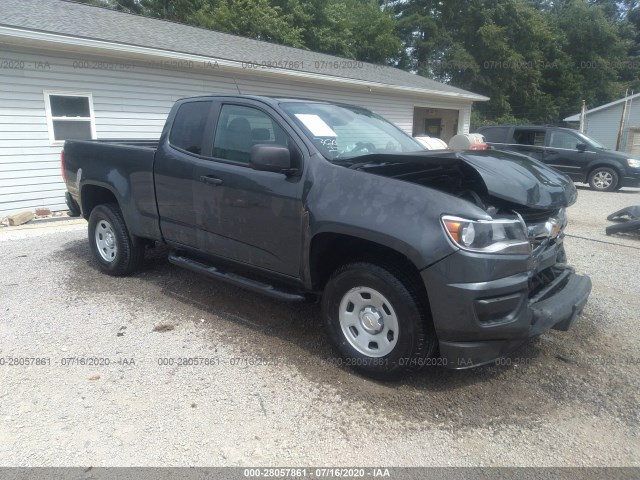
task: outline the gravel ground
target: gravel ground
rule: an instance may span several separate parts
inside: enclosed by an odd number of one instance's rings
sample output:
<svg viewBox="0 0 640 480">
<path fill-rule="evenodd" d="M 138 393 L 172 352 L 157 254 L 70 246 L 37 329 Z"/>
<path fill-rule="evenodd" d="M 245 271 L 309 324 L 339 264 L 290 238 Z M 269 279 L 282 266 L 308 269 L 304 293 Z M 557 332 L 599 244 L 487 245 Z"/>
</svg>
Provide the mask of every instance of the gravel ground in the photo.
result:
<svg viewBox="0 0 640 480">
<path fill-rule="evenodd" d="M 128 278 L 113 278 L 99 273 L 91 258 L 83 222 L 0 230 L 0 259 L 4 273 L 0 283 L 3 313 L 0 327 L 0 435 L 0 466 L 198 466 L 273 465 L 304 466 L 472 466 L 640 466 L 640 347 L 638 277 L 640 237 L 605 237 L 606 215 L 622 207 L 640 203 L 640 190 L 626 189 L 619 193 L 597 193 L 581 188 L 577 204 L 571 208 L 566 251 L 578 271 L 592 275 L 594 290 L 583 316 L 570 332 L 550 332 L 523 347 L 504 363 L 458 372 L 431 367 L 395 385 L 378 383 L 360 377 L 335 364 L 320 322 L 318 306 L 281 304 L 171 266 L 163 249 L 149 251 L 143 272 Z M 210 365 L 177 366 L 178 358 L 211 358 Z M 43 365 L 10 365 L 9 359 L 40 358 Z M 69 364 L 85 357 L 99 359 L 99 365 Z"/>
</svg>

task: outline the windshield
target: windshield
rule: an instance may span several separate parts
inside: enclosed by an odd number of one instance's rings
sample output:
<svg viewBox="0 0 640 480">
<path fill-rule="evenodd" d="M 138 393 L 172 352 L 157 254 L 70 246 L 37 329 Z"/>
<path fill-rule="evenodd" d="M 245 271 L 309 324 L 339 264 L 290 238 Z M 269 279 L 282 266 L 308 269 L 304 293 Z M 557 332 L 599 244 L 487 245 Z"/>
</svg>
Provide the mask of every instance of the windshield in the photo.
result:
<svg viewBox="0 0 640 480">
<path fill-rule="evenodd" d="M 280 104 L 283 109 L 304 131 L 326 158 L 332 161 L 346 159 L 351 159 L 371 153 L 419 152 L 425 150 L 421 145 L 398 128 L 383 118 L 365 109 L 351 106 L 319 103 L 312 103 L 292 102 Z"/>
<path fill-rule="evenodd" d="M 582 133 L 578 133 L 578 136 L 586 143 L 596 148 L 603 149 L 608 149 L 602 145 L 598 142 L 592 138 L 587 136 Z"/>
</svg>

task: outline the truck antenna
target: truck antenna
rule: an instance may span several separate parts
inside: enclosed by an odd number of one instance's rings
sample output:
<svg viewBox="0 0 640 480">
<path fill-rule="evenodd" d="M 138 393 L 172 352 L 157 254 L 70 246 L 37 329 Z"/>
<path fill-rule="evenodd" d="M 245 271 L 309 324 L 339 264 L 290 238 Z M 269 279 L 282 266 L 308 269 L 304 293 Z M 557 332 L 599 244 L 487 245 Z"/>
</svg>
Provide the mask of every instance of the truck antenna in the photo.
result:
<svg viewBox="0 0 640 480">
<path fill-rule="evenodd" d="M 236 81 L 234 77 L 232 77 L 232 81 L 233 80 L 236 87 L 238 91 L 238 94 L 241 95 L 242 95 L 242 94 Z"/>
</svg>

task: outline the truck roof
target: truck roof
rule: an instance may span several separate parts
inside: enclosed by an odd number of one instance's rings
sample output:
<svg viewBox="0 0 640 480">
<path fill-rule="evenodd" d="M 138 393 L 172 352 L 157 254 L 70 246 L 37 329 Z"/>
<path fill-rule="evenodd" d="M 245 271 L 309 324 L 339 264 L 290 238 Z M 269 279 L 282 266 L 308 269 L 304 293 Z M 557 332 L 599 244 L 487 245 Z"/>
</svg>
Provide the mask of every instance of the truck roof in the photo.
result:
<svg viewBox="0 0 640 480">
<path fill-rule="evenodd" d="M 180 98 L 178 101 L 182 101 L 209 98 L 228 98 L 251 99 L 272 105 L 276 105 L 282 102 L 308 102 L 329 104 L 348 105 L 342 102 L 333 102 L 310 98 L 292 97 L 270 96 L 249 95 L 241 94 L 234 95 L 226 94 L 213 94 L 211 95 L 204 95 Z"/>
</svg>

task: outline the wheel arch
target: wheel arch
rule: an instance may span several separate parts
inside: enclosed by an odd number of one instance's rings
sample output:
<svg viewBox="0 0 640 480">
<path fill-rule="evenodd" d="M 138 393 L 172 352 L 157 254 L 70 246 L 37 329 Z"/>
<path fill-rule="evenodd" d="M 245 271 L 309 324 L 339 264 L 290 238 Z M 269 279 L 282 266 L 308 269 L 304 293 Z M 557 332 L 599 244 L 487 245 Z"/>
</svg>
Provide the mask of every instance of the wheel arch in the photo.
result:
<svg viewBox="0 0 640 480">
<path fill-rule="evenodd" d="M 358 261 L 364 261 L 376 264 L 383 267 L 389 264 L 398 265 L 425 288 L 420 276 L 419 263 L 416 262 L 417 252 L 408 255 L 400 248 L 362 237 L 339 232 L 327 232 L 319 232 L 311 239 L 308 262 L 310 280 L 314 290 L 322 290 L 333 272 L 347 263 Z"/>
<path fill-rule="evenodd" d="M 325 272 L 330 272 L 334 265 L 341 265 L 329 277 L 322 296 L 323 317 L 328 334 L 334 346 L 344 359 L 364 359 L 368 362 L 361 364 L 355 361 L 352 367 L 370 377 L 385 380 L 396 379 L 425 365 L 424 360 L 434 354 L 438 347 L 438 339 L 434 326 L 426 289 L 418 270 L 408 257 L 390 247 L 356 237 L 326 232 L 317 238 L 313 250 L 315 256 L 325 248 L 338 247 L 330 251 L 337 254 L 330 256 L 319 256 L 316 264 L 325 267 Z M 364 318 L 360 316 L 360 323 L 367 333 L 363 336 L 364 344 L 358 341 L 364 331 L 358 326 L 348 323 L 348 319 L 342 318 L 342 311 L 352 312 L 358 304 L 361 316 L 367 303 L 377 304 L 368 300 L 374 297 L 374 293 L 382 297 L 382 307 L 373 310 L 372 314 L 395 316 L 396 322 L 380 324 L 380 328 L 389 325 L 389 330 L 369 331 L 363 322 Z M 371 290 L 368 296 L 363 296 L 364 305 L 349 296 L 357 292 L 356 286 Z M 381 337 L 394 343 L 390 350 L 379 351 Z M 372 363 L 379 358 L 385 358 L 385 363 L 380 364 Z M 357 251 L 353 256 L 349 254 L 355 247 Z M 371 329 L 375 324 L 369 319 Z"/>
<path fill-rule="evenodd" d="M 83 218 L 88 220 L 92 210 L 98 205 L 108 203 L 114 203 L 120 206 L 119 202 L 114 192 L 106 186 L 93 184 L 85 184 L 81 187 L 80 194 L 80 205 Z"/>
<path fill-rule="evenodd" d="M 620 182 L 624 176 L 624 172 L 619 164 L 613 162 L 609 162 L 601 160 L 595 160 L 587 169 L 586 180 L 587 178 L 587 182 L 595 169 L 600 168 L 609 168 L 615 170 L 619 177 Z"/>
</svg>

